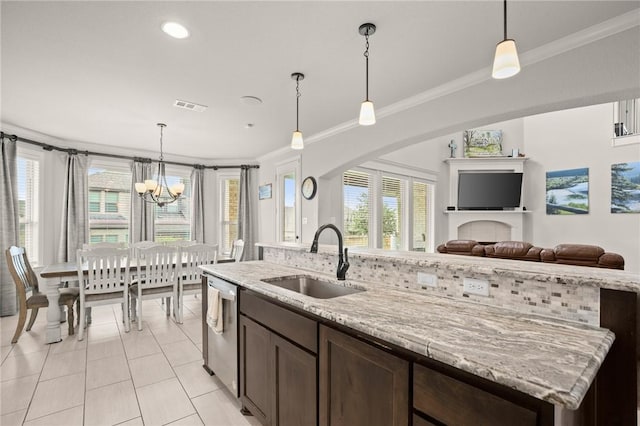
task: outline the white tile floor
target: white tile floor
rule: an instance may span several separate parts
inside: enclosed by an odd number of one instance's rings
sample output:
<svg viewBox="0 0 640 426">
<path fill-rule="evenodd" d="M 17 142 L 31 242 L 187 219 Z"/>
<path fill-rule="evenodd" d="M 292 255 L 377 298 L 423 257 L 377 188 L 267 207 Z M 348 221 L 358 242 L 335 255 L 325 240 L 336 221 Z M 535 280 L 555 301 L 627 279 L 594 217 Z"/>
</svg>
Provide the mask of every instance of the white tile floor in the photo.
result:
<svg viewBox="0 0 640 426">
<path fill-rule="evenodd" d="M 241 416 L 239 403 L 216 378 L 208 375 L 202 367 L 201 300 L 189 295 L 185 301 L 184 324 L 176 324 L 172 318 L 167 318 L 159 301 L 145 301 L 143 331 L 138 331 L 135 324 L 127 334 L 122 324 L 120 306 L 93 307 L 92 321 L 82 342 L 78 342 L 76 336 L 68 336 L 66 324 L 62 326 L 63 342 L 45 346 L 46 309 L 41 310 L 32 331 L 22 334 L 17 344 L 10 345 L 17 321 L 17 316 L 0 318 L 0 426 L 23 425 L 27 426 L 84 425 L 209 425 L 232 426 L 259 425 L 255 418 Z"/>
</svg>

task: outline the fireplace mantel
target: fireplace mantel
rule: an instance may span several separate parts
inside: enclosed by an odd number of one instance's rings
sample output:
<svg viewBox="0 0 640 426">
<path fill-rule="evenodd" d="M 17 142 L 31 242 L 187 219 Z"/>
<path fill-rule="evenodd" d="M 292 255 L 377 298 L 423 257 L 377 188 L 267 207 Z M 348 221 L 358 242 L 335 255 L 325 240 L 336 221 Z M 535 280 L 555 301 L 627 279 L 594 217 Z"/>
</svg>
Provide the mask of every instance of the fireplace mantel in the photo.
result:
<svg viewBox="0 0 640 426">
<path fill-rule="evenodd" d="M 528 157 L 487 157 L 483 158 L 450 158 L 445 160 L 449 166 L 450 181 L 449 206 L 454 209 L 445 211 L 448 217 L 448 239 L 474 239 L 480 241 L 495 241 L 507 239 L 515 241 L 522 241 L 524 221 L 526 211 L 521 206 L 513 210 L 500 211 L 492 210 L 457 210 L 458 178 L 460 172 L 475 171 L 501 171 L 524 172 L 524 164 Z"/>
</svg>

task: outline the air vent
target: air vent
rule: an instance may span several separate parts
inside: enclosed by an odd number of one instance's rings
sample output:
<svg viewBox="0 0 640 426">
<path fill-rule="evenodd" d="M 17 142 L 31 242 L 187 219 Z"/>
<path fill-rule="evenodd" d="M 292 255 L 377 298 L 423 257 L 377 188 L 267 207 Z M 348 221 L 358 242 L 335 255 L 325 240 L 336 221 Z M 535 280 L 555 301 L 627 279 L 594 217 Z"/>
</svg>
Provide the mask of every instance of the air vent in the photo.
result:
<svg viewBox="0 0 640 426">
<path fill-rule="evenodd" d="M 207 106 L 181 100 L 176 100 L 173 105 L 174 106 L 176 107 L 185 109 L 198 112 L 202 112 L 206 110 L 208 108 Z"/>
</svg>

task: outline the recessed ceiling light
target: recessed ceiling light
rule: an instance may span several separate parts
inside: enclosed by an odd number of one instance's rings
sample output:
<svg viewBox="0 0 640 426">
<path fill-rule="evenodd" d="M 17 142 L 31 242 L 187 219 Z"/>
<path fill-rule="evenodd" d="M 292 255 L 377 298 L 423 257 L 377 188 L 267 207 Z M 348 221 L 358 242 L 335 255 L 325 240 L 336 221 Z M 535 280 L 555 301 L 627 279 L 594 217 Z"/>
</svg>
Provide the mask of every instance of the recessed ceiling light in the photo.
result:
<svg viewBox="0 0 640 426">
<path fill-rule="evenodd" d="M 243 103 L 247 105 L 258 105 L 262 104 L 262 100 L 260 98 L 253 96 L 243 96 L 240 98 Z"/>
<path fill-rule="evenodd" d="M 178 23 L 174 22 L 166 22 L 162 25 L 162 29 L 164 32 L 172 37 L 179 39 L 183 39 L 189 37 L 189 31 L 185 27 Z"/>
</svg>

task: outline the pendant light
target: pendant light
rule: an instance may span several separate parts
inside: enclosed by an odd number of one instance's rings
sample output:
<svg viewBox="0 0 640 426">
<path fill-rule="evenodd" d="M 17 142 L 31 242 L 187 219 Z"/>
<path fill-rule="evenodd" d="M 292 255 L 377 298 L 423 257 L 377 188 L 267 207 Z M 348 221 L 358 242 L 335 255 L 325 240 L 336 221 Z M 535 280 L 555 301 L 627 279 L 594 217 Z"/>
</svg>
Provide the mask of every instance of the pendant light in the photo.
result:
<svg viewBox="0 0 640 426">
<path fill-rule="evenodd" d="M 139 196 L 146 202 L 156 204 L 161 207 L 174 202 L 180 198 L 185 188 L 184 183 L 179 183 L 169 186 L 165 174 L 165 165 L 163 155 L 163 130 L 167 125 L 159 122 L 157 125 L 160 129 L 160 154 L 157 171 L 155 175 L 155 179 L 148 179 L 143 182 L 139 182 L 135 183 L 135 189 Z"/>
<path fill-rule="evenodd" d="M 364 54 L 366 65 L 366 94 L 365 101 L 362 102 L 360 111 L 359 122 L 360 125 L 373 125 L 376 121 L 374 107 L 373 103 L 369 99 L 368 93 L 369 78 L 368 80 L 369 68 L 369 36 L 374 34 L 376 30 L 376 26 L 371 23 L 364 23 L 359 28 L 359 33 L 364 36 L 366 41 Z"/>
<path fill-rule="evenodd" d="M 297 150 L 302 150 L 304 147 L 303 136 L 299 129 L 299 99 L 301 95 L 299 88 L 299 82 L 304 79 L 304 74 L 297 72 L 291 74 L 291 78 L 296 81 L 296 129 L 293 133 L 291 143 L 291 148 Z"/>
<path fill-rule="evenodd" d="M 511 77 L 515 75 L 520 71 L 520 66 L 515 41 L 507 38 L 507 1 L 504 0 L 504 40 L 497 45 L 494 59 L 492 75 L 493 79 L 503 79 Z"/>
</svg>

